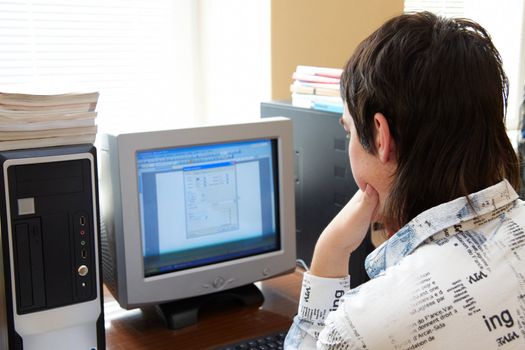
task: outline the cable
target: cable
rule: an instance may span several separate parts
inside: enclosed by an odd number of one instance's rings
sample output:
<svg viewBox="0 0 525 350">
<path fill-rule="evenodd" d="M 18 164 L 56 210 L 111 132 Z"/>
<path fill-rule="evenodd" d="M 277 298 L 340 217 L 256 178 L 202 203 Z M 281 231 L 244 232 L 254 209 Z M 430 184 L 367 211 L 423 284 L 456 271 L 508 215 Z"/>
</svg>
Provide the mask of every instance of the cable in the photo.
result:
<svg viewBox="0 0 525 350">
<path fill-rule="evenodd" d="M 308 272 L 309 271 L 309 267 L 308 266 L 303 259 L 297 259 L 296 261 L 296 265 L 300 267 L 306 271 Z"/>
</svg>

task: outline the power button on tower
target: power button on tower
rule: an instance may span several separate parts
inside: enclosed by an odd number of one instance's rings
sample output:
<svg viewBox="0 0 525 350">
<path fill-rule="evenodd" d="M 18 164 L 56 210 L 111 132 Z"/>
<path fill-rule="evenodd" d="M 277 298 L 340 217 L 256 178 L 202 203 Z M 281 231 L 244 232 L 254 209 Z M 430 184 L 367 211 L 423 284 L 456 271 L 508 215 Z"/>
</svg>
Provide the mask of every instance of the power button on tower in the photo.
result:
<svg viewBox="0 0 525 350">
<path fill-rule="evenodd" d="M 83 277 L 87 275 L 89 270 L 88 271 L 88 267 L 85 265 L 81 265 L 78 269 L 78 271 L 77 269 L 79 275 Z"/>
</svg>

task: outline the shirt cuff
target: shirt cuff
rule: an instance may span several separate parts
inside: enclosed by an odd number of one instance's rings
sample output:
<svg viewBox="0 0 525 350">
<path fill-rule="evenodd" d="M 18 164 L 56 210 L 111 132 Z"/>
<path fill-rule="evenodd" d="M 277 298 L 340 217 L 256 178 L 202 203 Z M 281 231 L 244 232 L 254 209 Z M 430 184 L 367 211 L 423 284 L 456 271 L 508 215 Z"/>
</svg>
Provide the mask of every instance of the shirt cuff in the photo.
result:
<svg viewBox="0 0 525 350">
<path fill-rule="evenodd" d="M 308 272 L 304 272 L 298 313 L 299 319 L 307 320 L 313 323 L 323 323 L 329 312 L 336 310 L 339 305 L 339 300 L 344 294 L 350 290 L 350 276 L 339 278 L 326 278 L 313 275 Z"/>
</svg>

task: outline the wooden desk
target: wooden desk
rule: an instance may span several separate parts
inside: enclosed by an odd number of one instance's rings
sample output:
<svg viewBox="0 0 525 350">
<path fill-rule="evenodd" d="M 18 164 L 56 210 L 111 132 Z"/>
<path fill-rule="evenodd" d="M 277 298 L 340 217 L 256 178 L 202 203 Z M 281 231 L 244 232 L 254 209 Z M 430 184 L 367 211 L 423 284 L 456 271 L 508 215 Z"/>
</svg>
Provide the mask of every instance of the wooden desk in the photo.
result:
<svg viewBox="0 0 525 350">
<path fill-rule="evenodd" d="M 221 346 L 266 334 L 289 327 L 296 312 L 302 277 L 302 270 L 298 269 L 293 273 L 257 283 L 266 299 L 261 307 L 235 307 L 224 310 L 208 310 L 200 314 L 198 323 L 183 329 L 171 330 L 165 326 L 153 307 L 133 310 L 123 310 L 109 293 L 105 291 L 106 341 L 108 350 L 123 350 L 146 349 L 150 350 L 175 349 L 214 349 Z"/>
</svg>

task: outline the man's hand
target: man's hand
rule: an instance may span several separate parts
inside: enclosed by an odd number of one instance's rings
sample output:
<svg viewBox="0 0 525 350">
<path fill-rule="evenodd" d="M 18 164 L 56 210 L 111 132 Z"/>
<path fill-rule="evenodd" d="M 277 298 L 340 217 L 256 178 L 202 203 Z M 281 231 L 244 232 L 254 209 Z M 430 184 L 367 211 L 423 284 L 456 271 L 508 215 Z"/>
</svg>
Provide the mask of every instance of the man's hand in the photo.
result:
<svg viewBox="0 0 525 350">
<path fill-rule="evenodd" d="M 368 184 L 364 191 L 358 190 L 352 198 L 323 231 L 318 240 L 314 252 L 310 272 L 314 275 L 321 277 L 343 277 L 348 275 L 348 260 L 351 254 L 360 244 L 363 240 L 378 207 L 378 195 L 375 189 Z"/>
</svg>

